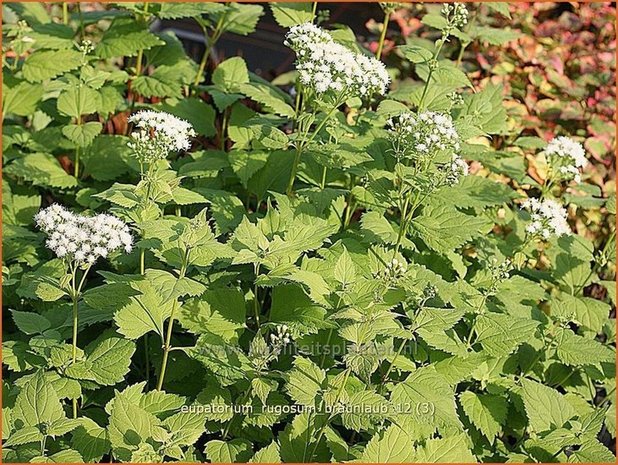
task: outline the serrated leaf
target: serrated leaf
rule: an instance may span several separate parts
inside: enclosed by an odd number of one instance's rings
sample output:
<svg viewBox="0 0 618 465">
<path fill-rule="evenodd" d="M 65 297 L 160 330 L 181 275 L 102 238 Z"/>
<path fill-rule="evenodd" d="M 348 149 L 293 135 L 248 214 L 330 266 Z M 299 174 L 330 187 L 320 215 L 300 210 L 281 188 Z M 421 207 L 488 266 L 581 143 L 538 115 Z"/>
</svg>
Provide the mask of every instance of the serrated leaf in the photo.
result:
<svg viewBox="0 0 618 465">
<path fill-rule="evenodd" d="M 49 384 L 42 371 L 39 371 L 29 379 L 19 392 L 15 401 L 14 411 L 13 409 L 14 419 L 20 419 L 24 426 L 39 427 L 43 425 L 48 425 L 54 422 L 65 418 L 65 414 L 62 408 L 59 397 L 53 387 Z"/>
<path fill-rule="evenodd" d="M 118 18 L 113 21 L 111 25 L 103 35 L 94 52 L 101 58 L 109 58 L 119 56 L 136 56 L 140 50 L 147 50 L 155 46 L 164 45 L 164 42 L 148 30 L 147 26 L 143 23 L 127 18 Z"/>
<path fill-rule="evenodd" d="M 505 314 L 487 313 L 477 316 L 475 324 L 475 330 L 477 335 L 476 342 L 482 344 L 484 350 L 493 356 L 499 357 L 507 355 L 514 351 L 520 344 L 532 338 L 539 323 L 533 320 L 518 318 Z"/>
<path fill-rule="evenodd" d="M 571 406 L 559 392 L 552 388 L 528 379 L 522 379 L 522 385 L 521 394 L 528 419 L 529 428 L 538 433 L 561 427 L 570 419 L 576 415 L 575 410 Z"/>
<path fill-rule="evenodd" d="M 70 124 L 63 127 L 62 132 L 64 136 L 79 147 L 86 147 L 90 145 L 103 128 L 102 124 L 98 122 L 87 122 L 80 125 L 76 124 Z"/>
<path fill-rule="evenodd" d="M 77 180 L 66 172 L 60 165 L 54 156 L 46 153 L 34 153 L 32 154 L 25 154 L 20 158 L 5 166 L 3 172 L 9 175 L 22 178 L 30 182 L 35 185 L 58 188 L 70 188 L 77 185 Z"/>
<path fill-rule="evenodd" d="M 213 463 L 222 463 L 245 462 L 252 456 L 251 442 L 243 439 L 234 439 L 229 441 L 213 440 L 206 443 L 205 452 L 207 458 Z"/>
<path fill-rule="evenodd" d="M 286 390 L 290 397 L 299 404 L 308 405 L 313 405 L 315 398 L 320 390 L 325 379 L 325 372 L 309 359 L 299 356 L 294 359 L 293 368 L 287 374 Z"/>
<path fill-rule="evenodd" d="M 492 442 L 497 435 L 502 431 L 502 425 L 504 425 L 507 418 L 508 404 L 507 400 L 503 397 L 489 394 L 478 394 L 471 391 L 466 391 L 461 394 L 460 399 L 461 404 L 465 412 L 471 423 L 475 426 Z"/>
<path fill-rule="evenodd" d="M 48 51 L 37 51 L 26 58 L 22 70 L 25 79 L 31 82 L 41 82 L 77 68 L 82 63 L 82 53 L 75 50 L 58 50 Z"/>
<path fill-rule="evenodd" d="M 276 3 L 270 4 L 271 10 L 276 21 L 279 25 L 286 28 L 307 22 L 311 22 L 313 19 L 312 4 L 308 2 L 306 3 Z"/>
</svg>

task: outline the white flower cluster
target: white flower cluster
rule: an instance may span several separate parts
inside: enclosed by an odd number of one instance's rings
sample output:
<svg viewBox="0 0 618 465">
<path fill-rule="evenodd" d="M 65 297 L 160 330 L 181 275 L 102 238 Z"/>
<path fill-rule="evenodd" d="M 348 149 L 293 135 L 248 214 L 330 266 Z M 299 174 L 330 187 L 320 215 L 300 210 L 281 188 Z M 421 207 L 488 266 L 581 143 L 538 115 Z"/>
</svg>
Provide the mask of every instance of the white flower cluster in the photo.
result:
<svg viewBox="0 0 618 465">
<path fill-rule="evenodd" d="M 277 325 L 276 327 L 277 333 L 270 333 L 270 339 L 273 346 L 290 344 L 289 343 L 293 340 L 290 334 L 289 329 L 287 325 Z"/>
<path fill-rule="evenodd" d="M 581 181 L 580 169 L 585 167 L 588 163 L 585 150 L 581 144 L 568 137 L 562 136 L 558 136 L 550 141 L 545 150 L 545 154 L 549 165 L 557 176 L 562 180 L 573 180 L 578 183 Z"/>
<path fill-rule="evenodd" d="M 391 140 L 394 145 L 395 151 L 402 154 L 434 155 L 439 151 L 445 150 L 460 151 L 460 138 L 449 115 L 430 111 L 426 111 L 417 115 L 411 112 L 404 112 L 396 118 L 391 118 L 387 124 Z"/>
<path fill-rule="evenodd" d="M 552 235 L 560 236 L 570 234 L 571 230 L 567 222 L 567 213 L 564 207 L 559 203 L 551 199 L 541 200 L 533 198 L 529 198 L 522 203 L 522 207 L 530 211 L 531 215 L 531 221 L 526 228 L 526 232 L 533 236 L 539 236 L 545 240 L 549 239 Z"/>
<path fill-rule="evenodd" d="M 296 52 L 297 57 L 296 65 L 301 83 L 305 86 L 312 89 L 318 94 L 330 92 L 352 96 L 366 97 L 376 93 L 381 94 L 385 92 L 390 80 L 384 64 L 377 59 L 353 52 L 344 46 L 333 41 L 332 37 L 324 30 L 310 23 L 306 23 L 290 28 L 284 43 Z"/>
<path fill-rule="evenodd" d="M 142 162 L 151 163 L 157 160 L 165 159 L 170 152 L 187 151 L 191 145 L 190 139 L 196 135 L 192 125 L 188 122 L 168 113 L 149 110 L 141 110 L 129 117 L 129 122 L 133 123 L 138 130 L 131 134 L 133 141 L 129 143 L 129 147 L 134 151 L 138 159 Z"/>
<path fill-rule="evenodd" d="M 107 257 L 109 253 L 121 248 L 127 253 L 132 251 L 133 239 L 130 233 L 129 228 L 123 221 L 112 215 L 106 214 L 101 214 L 91 217 L 74 214 L 58 204 L 54 204 L 38 212 L 34 218 L 36 225 L 49 236 L 46 244 L 58 257 L 68 259 L 80 265 L 84 264 L 91 265 L 95 263 L 99 257 Z"/>
<path fill-rule="evenodd" d="M 450 27 L 455 28 L 460 28 L 465 25 L 468 21 L 468 12 L 465 4 L 461 3 L 444 3 L 441 12 Z"/>
</svg>

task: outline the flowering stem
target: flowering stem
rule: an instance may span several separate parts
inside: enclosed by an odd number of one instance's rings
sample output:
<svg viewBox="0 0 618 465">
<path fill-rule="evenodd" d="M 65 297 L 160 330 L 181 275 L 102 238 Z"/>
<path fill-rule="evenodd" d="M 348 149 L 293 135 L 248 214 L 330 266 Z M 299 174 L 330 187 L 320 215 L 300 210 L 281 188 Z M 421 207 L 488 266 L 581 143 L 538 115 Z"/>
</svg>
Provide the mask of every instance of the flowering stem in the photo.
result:
<svg viewBox="0 0 618 465">
<path fill-rule="evenodd" d="M 309 134 L 309 130 L 305 133 L 303 138 L 298 145 L 292 168 L 290 177 L 286 191 L 287 196 L 291 196 L 293 192 L 293 185 L 295 180 L 299 162 L 303 151 L 306 146 L 311 143 L 320 131 L 330 119 L 333 114 L 337 109 L 345 100 L 345 92 L 337 101 L 309 138 L 305 137 Z"/>
<path fill-rule="evenodd" d="M 78 285 L 77 280 L 77 268 L 72 263 L 70 266 L 72 278 L 71 279 L 71 291 L 73 324 L 72 333 L 72 364 L 75 364 L 77 360 L 77 349 L 78 327 L 78 302 L 81 294 L 81 290 L 85 282 L 86 277 L 90 269 L 90 265 L 85 269 L 82 277 Z M 73 418 L 77 418 L 77 400 L 75 397 L 72 402 L 73 406 Z"/>
<path fill-rule="evenodd" d="M 383 22 L 381 34 L 379 40 L 378 47 L 376 53 L 376 59 L 380 60 L 382 55 L 383 48 L 387 30 L 390 19 L 391 12 L 389 10 L 385 12 L 384 22 L 383 20 Z"/>
<path fill-rule="evenodd" d="M 67 2 L 63 2 L 62 6 L 63 16 L 63 24 L 68 25 L 68 4 Z"/>
<path fill-rule="evenodd" d="M 318 2 L 316 1 L 314 2 L 313 3 L 313 7 L 312 12 L 314 20 L 317 18 L 317 10 Z"/>
</svg>

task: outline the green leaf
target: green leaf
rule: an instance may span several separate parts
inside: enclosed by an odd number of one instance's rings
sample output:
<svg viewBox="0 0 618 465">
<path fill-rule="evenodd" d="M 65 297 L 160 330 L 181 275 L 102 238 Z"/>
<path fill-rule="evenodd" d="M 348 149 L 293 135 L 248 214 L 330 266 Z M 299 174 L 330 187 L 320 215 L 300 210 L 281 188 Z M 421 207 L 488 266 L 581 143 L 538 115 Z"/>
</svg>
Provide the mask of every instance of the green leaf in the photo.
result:
<svg viewBox="0 0 618 465">
<path fill-rule="evenodd" d="M 80 125 L 76 124 L 70 124 L 63 127 L 62 130 L 63 135 L 78 146 L 81 147 L 86 147 L 90 145 L 98 134 L 100 134 L 103 127 L 101 123 L 97 122 L 87 122 Z"/>
<path fill-rule="evenodd" d="M 418 463 L 473 463 L 477 461 L 475 457 L 470 451 L 470 440 L 467 435 L 463 434 L 442 438 L 430 439 L 426 441 L 425 445 L 417 449 L 413 462 Z"/>
<path fill-rule="evenodd" d="M 117 395 L 114 401 L 113 407 L 109 419 L 108 434 L 112 447 L 114 456 L 120 460 L 127 461 L 131 460 L 131 452 L 137 450 L 141 444 L 145 443 L 148 439 L 152 438 L 157 427 L 160 423 L 155 417 L 128 400 L 122 395 Z"/>
<path fill-rule="evenodd" d="M 267 446 L 257 451 L 253 457 L 249 461 L 249 463 L 281 463 L 281 459 L 279 451 L 280 449 L 279 444 L 274 441 Z"/>
<path fill-rule="evenodd" d="M 207 137 L 210 137 L 216 134 L 215 123 L 215 112 L 212 107 L 203 101 L 193 97 L 178 100 L 172 99 L 168 99 L 161 105 L 160 109 L 190 122 L 197 133 Z"/>
<path fill-rule="evenodd" d="M 286 374 L 286 391 L 295 402 L 305 405 L 314 405 L 314 400 L 318 393 L 323 388 L 323 384 L 326 377 L 325 372 L 309 359 L 299 356 L 294 359 L 293 368 Z"/>
<path fill-rule="evenodd" d="M 82 115 L 93 113 L 95 113 L 99 105 L 100 95 L 96 90 L 84 85 L 81 85 L 76 87 L 71 87 L 61 93 L 57 101 L 57 107 L 59 112 L 67 116 L 78 118 Z"/>
<path fill-rule="evenodd" d="M 48 381 L 42 371 L 37 371 L 25 384 L 19 392 L 16 398 L 13 413 L 15 419 L 19 419 L 25 427 L 39 427 L 43 425 L 49 425 L 66 417 L 56 391 Z"/>
<path fill-rule="evenodd" d="M 477 316 L 475 321 L 476 343 L 480 343 L 485 351 L 493 356 L 498 357 L 507 355 L 514 351 L 518 346 L 524 342 L 533 338 L 539 322 L 532 320 L 514 317 L 506 314 L 490 313 L 486 313 Z"/>
<path fill-rule="evenodd" d="M 356 279 L 356 269 L 351 257 L 346 248 L 344 248 L 343 252 L 340 256 L 336 263 L 334 268 L 333 273 L 335 280 L 339 282 L 344 289 L 347 285 L 354 283 Z"/>
<path fill-rule="evenodd" d="M 220 63 L 212 74 L 212 82 L 222 90 L 231 93 L 237 92 L 241 85 L 249 82 L 249 76 L 247 66 L 243 58 L 239 57 L 232 57 Z"/>
<path fill-rule="evenodd" d="M 41 315 L 33 312 L 26 312 L 11 310 L 12 317 L 16 325 L 20 331 L 28 335 L 38 334 L 42 334 L 51 327 L 51 323 L 48 319 Z"/>
<path fill-rule="evenodd" d="M 101 58 L 108 58 L 120 56 L 132 57 L 137 55 L 140 50 L 147 50 L 155 46 L 164 45 L 164 42 L 155 35 L 149 31 L 147 25 L 142 22 L 134 21 L 133 19 L 120 17 L 114 20 L 109 28 L 106 30 L 96 48 L 95 53 Z"/>
<path fill-rule="evenodd" d="M 82 53 L 74 50 L 56 50 L 52 51 L 37 51 L 26 58 L 22 70 L 24 78 L 31 82 L 41 82 L 60 75 L 77 68 L 82 62 Z"/>
<path fill-rule="evenodd" d="M 274 3 L 270 4 L 271 10 L 276 21 L 279 25 L 286 28 L 307 22 L 311 22 L 313 19 L 312 4 L 308 2 L 306 3 Z"/>
<path fill-rule="evenodd" d="M 21 82 L 10 87 L 3 82 L 2 101 L 3 115 L 12 114 L 22 116 L 28 116 L 35 112 L 36 108 L 44 93 L 44 89 L 42 85 L 38 84 L 33 84 L 26 82 Z"/>
<path fill-rule="evenodd" d="M 418 369 L 412 373 L 402 382 L 398 384 L 392 389 L 390 401 L 393 405 L 406 406 L 412 406 L 409 410 L 404 407 L 401 416 L 405 419 L 414 421 L 419 430 L 416 434 L 431 435 L 436 428 L 442 433 L 446 431 L 462 430 L 462 425 L 456 413 L 455 396 L 453 389 L 442 375 L 436 372 L 434 368 L 430 366 Z M 424 407 L 416 409 L 417 404 Z"/>
<path fill-rule="evenodd" d="M 415 451 L 412 443 L 412 439 L 407 431 L 396 425 L 391 425 L 381 434 L 375 434 L 368 443 L 363 453 L 358 461 L 366 463 L 410 463 L 414 461 Z"/>
<path fill-rule="evenodd" d="M 557 339 L 557 344 L 556 353 L 560 361 L 568 365 L 574 366 L 589 365 L 605 362 L 610 363 L 615 360 L 616 356 L 614 351 L 594 339 L 584 337 L 574 334 L 571 330 L 565 329 Z"/>
<path fill-rule="evenodd" d="M 4 174 L 22 178 L 27 181 L 39 186 L 59 188 L 70 188 L 77 185 L 77 180 L 66 172 L 60 165 L 57 159 L 52 155 L 45 153 L 34 153 L 25 155 L 15 160 L 4 168 Z"/>
<path fill-rule="evenodd" d="M 213 463 L 223 463 L 246 462 L 251 457 L 252 453 L 251 443 L 244 439 L 233 439 L 229 441 L 213 440 L 206 443 L 205 450 L 206 457 Z"/>
<path fill-rule="evenodd" d="M 129 297 L 129 302 L 125 305 L 119 308 L 114 315 L 114 320 L 118 327 L 118 331 L 126 337 L 130 339 L 137 339 L 150 331 L 155 331 L 160 337 L 164 337 L 164 321 L 168 318 L 171 313 L 173 301 L 162 297 L 150 279 L 132 282 L 131 287 L 141 294 Z"/>
<path fill-rule="evenodd" d="M 576 412 L 573 408 L 559 392 L 549 387 L 534 381 L 523 378 L 522 384 L 521 394 L 528 419 L 528 424 L 532 431 L 539 433 L 564 426 L 567 421 L 575 416 Z"/>
<path fill-rule="evenodd" d="M 219 336 L 229 342 L 238 338 L 238 331 L 245 327 L 246 309 L 244 295 L 237 289 L 220 288 L 207 290 L 203 295 L 198 298 L 189 300 L 183 304 L 178 315 L 178 320 L 182 326 L 192 333 L 198 334 L 211 333 Z"/>
<path fill-rule="evenodd" d="M 424 47 L 417 45 L 403 45 L 396 48 L 404 55 L 406 59 L 415 64 L 426 63 L 433 59 L 433 55 L 432 51 Z"/>
<path fill-rule="evenodd" d="M 38 427 L 30 426 L 26 426 L 10 434 L 10 437 L 3 443 L 3 447 L 8 447 L 17 446 L 21 445 L 35 442 L 39 443 L 43 440 L 45 436 L 43 435 Z"/>
<path fill-rule="evenodd" d="M 131 152 L 127 145 L 128 138 L 123 136 L 113 135 L 99 135 L 85 151 L 82 155 L 82 161 L 84 165 L 84 170 L 94 179 L 98 181 L 108 181 L 117 179 L 131 170 L 128 160 L 132 157 Z"/>
<path fill-rule="evenodd" d="M 484 219 L 464 214 L 451 207 L 444 205 L 435 206 L 431 204 L 423 208 L 422 214 L 413 219 L 411 229 L 412 233 L 420 238 L 431 248 L 437 252 L 442 253 L 450 252 L 462 245 L 467 241 L 480 234 L 487 223 Z"/>
<path fill-rule="evenodd" d="M 209 15 L 213 13 L 222 11 L 226 8 L 222 4 L 210 3 L 169 3 L 160 3 L 161 7 L 157 14 L 158 17 L 162 19 L 174 19 L 196 17 L 205 14 Z"/>
<path fill-rule="evenodd" d="M 266 110 L 281 116 L 292 118 L 294 117 L 295 113 L 294 109 L 286 102 L 284 96 L 274 88 L 268 85 L 260 83 L 244 83 L 239 86 L 239 90 L 253 100 L 263 105 Z"/>
<path fill-rule="evenodd" d="M 507 418 L 508 404 L 507 400 L 503 397 L 497 395 L 485 394 L 478 394 L 471 391 L 466 391 L 461 394 L 460 399 L 461 404 L 465 412 L 471 423 L 475 426 L 492 442 L 497 435 L 502 431 L 502 425 L 504 425 Z"/>
<path fill-rule="evenodd" d="M 255 31 L 259 19 L 263 14 L 263 7 L 260 5 L 233 3 L 229 3 L 227 9 L 221 13 L 217 13 L 210 15 L 215 23 L 220 19 L 221 15 L 224 15 L 223 28 L 224 31 L 245 36 Z"/>
<path fill-rule="evenodd" d="M 181 98 L 183 87 L 190 84 L 196 72 L 193 65 L 186 61 L 173 65 L 161 65 L 151 74 L 147 76 L 143 75 L 139 76 L 132 81 L 132 89 L 144 97 L 166 97 Z"/>
<path fill-rule="evenodd" d="M 100 426 L 90 418 L 84 417 L 80 419 L 81 423 L 73 432 L 71 445 L 82 455 L 84 462 L 98 462 L 106 454 L 111 450 L 111 444 L 108 438 L 106 429 Z"/>
<path fill-rule="evenodd" d="M 94 380 L 98 383 L 104 385 L 112 385 L 122 381 L 129 370 L 131 358 L 135 351 L 135 344 L 131 341 L 122 338 L 112 333 L 107 333 L 102 335 L 88 345 L 85 350 L 86 360 L 90 365 L 90 371 L 93 375 Z"/>
</svg>

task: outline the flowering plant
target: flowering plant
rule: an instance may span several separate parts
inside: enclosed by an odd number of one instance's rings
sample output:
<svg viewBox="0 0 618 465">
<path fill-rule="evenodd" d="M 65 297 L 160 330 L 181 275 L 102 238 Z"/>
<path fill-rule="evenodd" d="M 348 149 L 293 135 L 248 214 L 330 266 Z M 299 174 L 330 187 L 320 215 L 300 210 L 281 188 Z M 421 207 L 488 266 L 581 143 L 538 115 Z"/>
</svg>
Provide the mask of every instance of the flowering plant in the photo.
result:
<svg viewBox="0 0 618 465">
<path fill-rule="evenodd" d="M 3 460 L 7 462 L 371 462 L 614 462 L 611 440 L 615 436 L 614 197 L 606 196 L 590 205 L 572 199 L 572 189 L 588 185 L 590 151 L 579 143 L 583 135 L 559 129 L 542 141 L 532 140 L 525 155 L 498 85 L 475 86 L 461 63 L 463 54 L 480 36 L 476 5 L 427 5 L 428 40 L 410 39 L 393 49 L 383 28 L 373 52 L 361 46 L 349 28 L 329 26 L 319 4 L 269 4 L 274 18 L 287 32 L 279 38 L 294 54 L 294 70 L 270 82 L 250 72 L 242 57 L 215 60 L 216 43 L 224 33 L 245 36 L 253 31 L 265 7 L 253 3 L 122 3 L 91 12 L 82 4 L 5 3 L 3 183 Z M 205 54 L 194 63 L 172 32 L 151 32 L 151 22 L 190 17 L 205 31 Z M 574 219 L 594 215 L 608 234 L 592 241 Z M 383 25 L 398 14 L 401 5 L 382 2 Z M 402 66 L 385 65 L 386 50 L 399 56 Z M 545 175 L 533 179 L 528 173 L 533 165 Z"/>
</svg>

